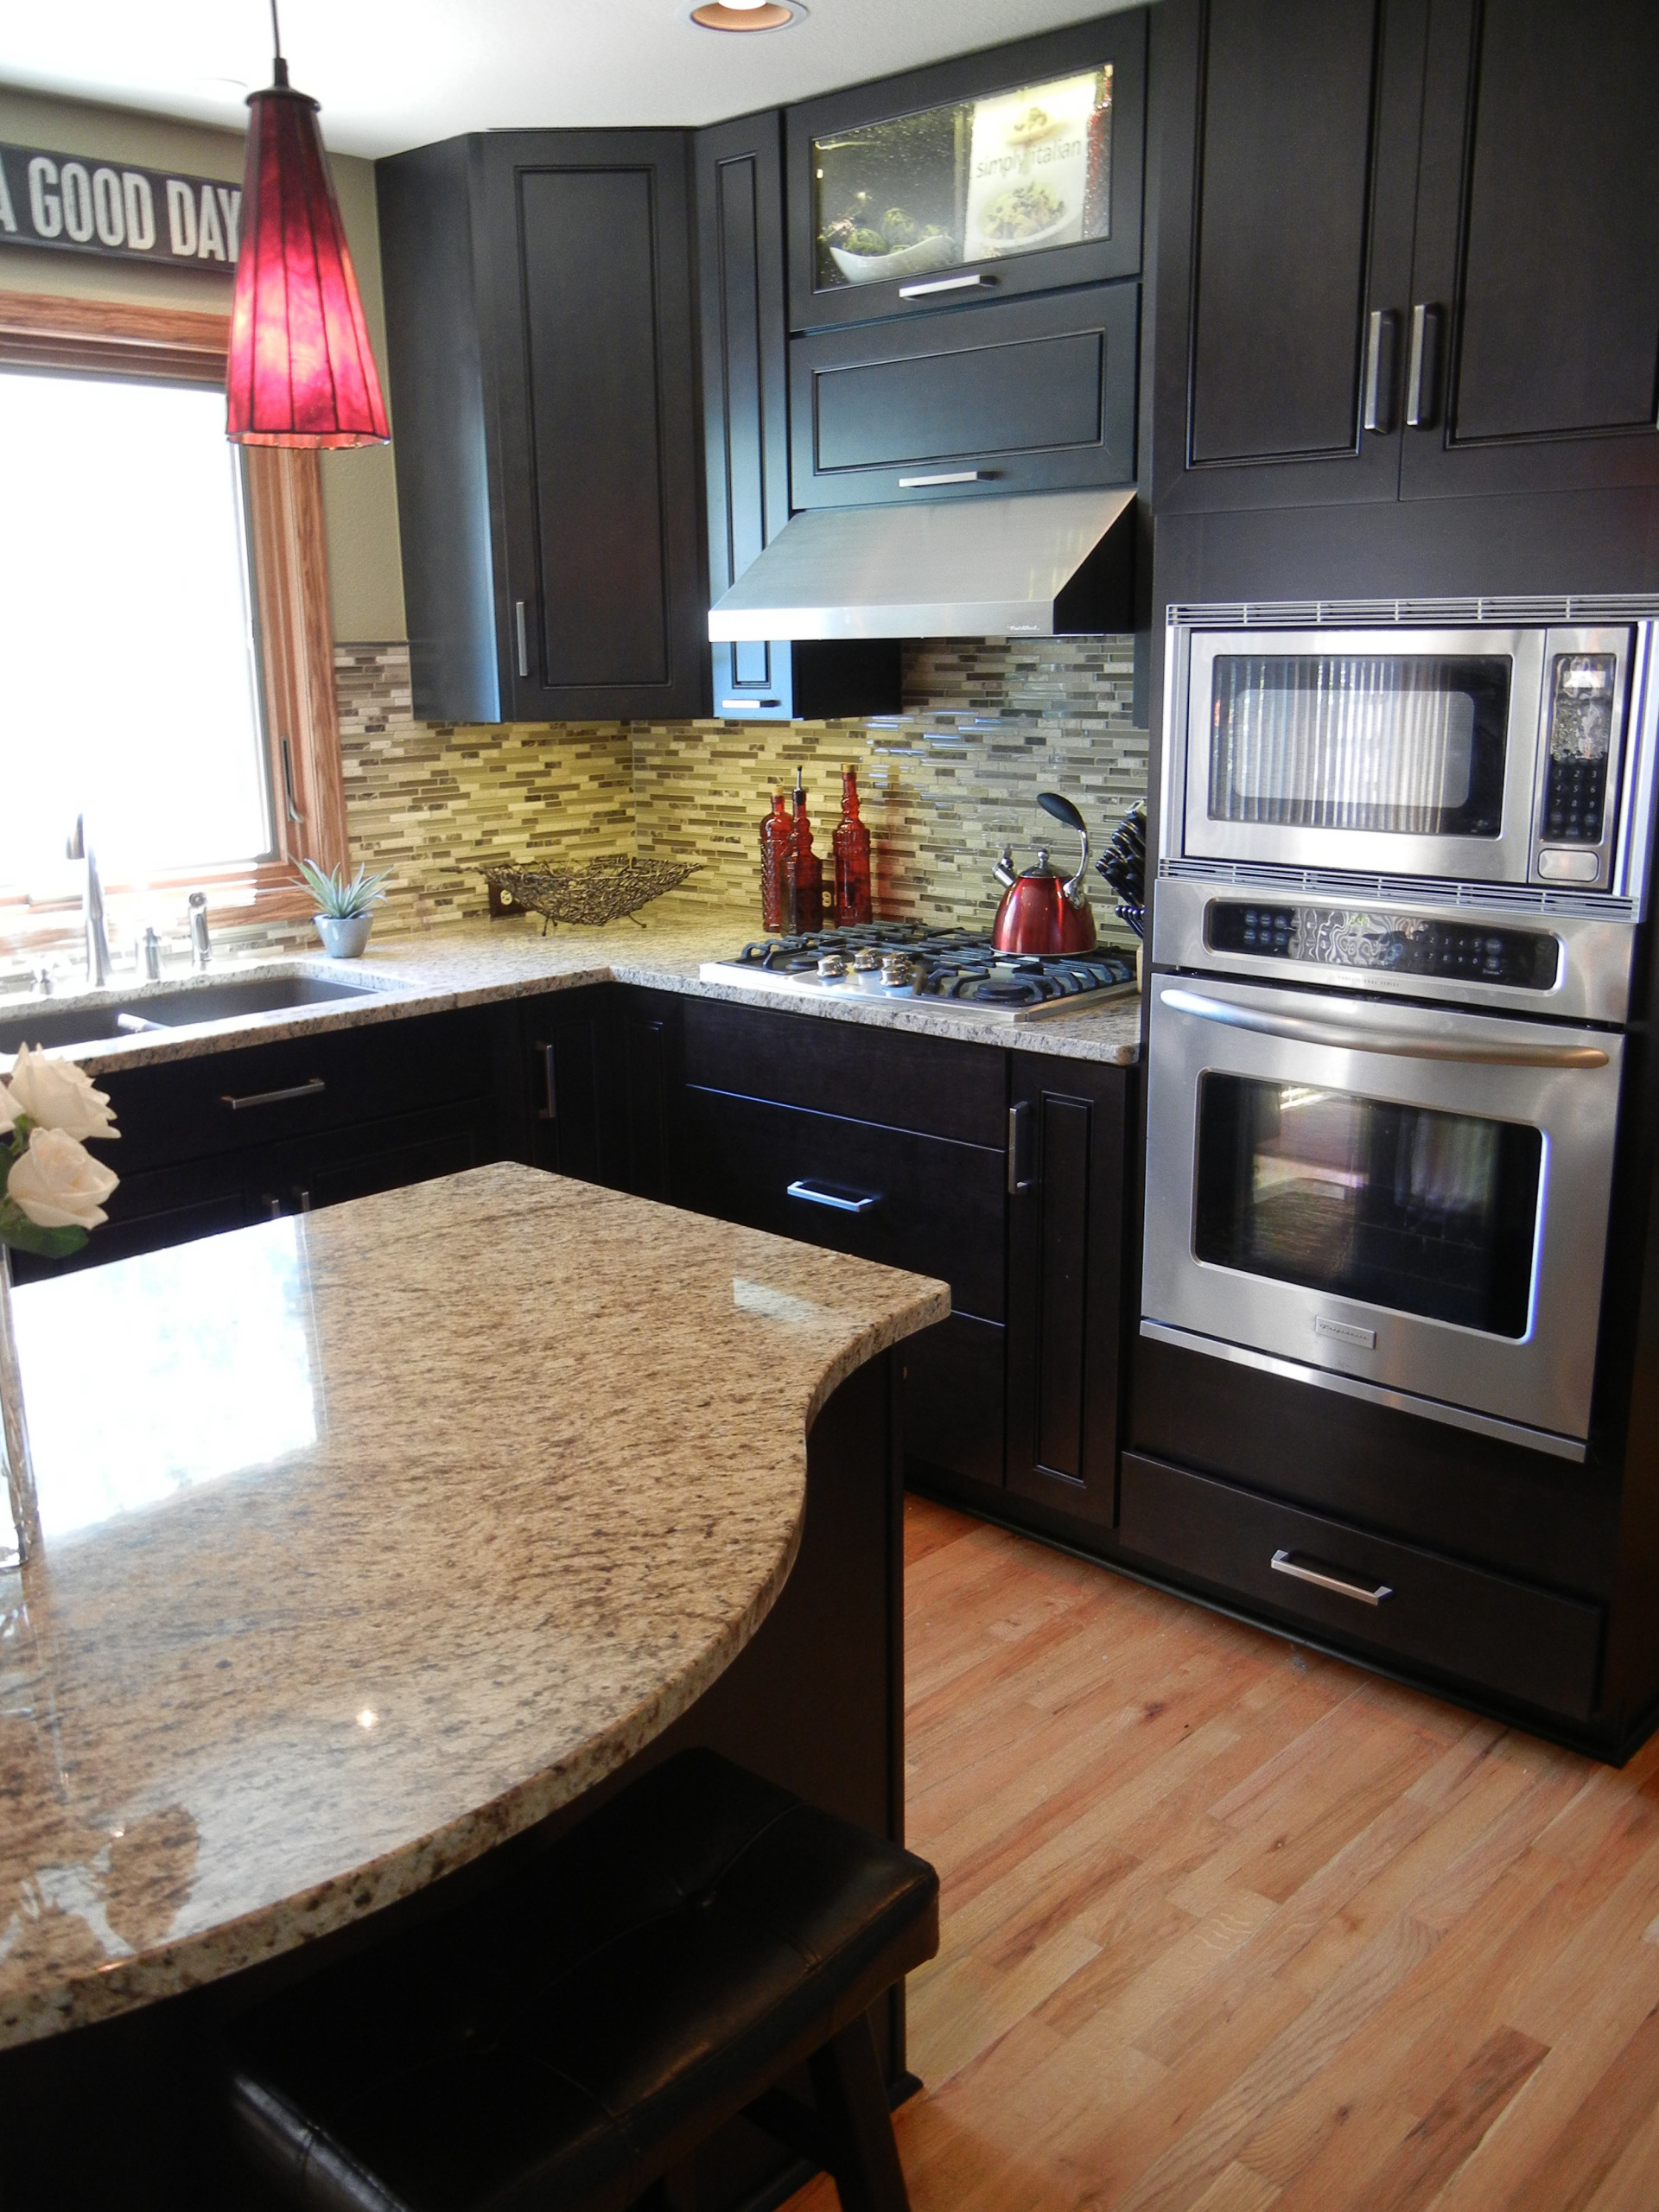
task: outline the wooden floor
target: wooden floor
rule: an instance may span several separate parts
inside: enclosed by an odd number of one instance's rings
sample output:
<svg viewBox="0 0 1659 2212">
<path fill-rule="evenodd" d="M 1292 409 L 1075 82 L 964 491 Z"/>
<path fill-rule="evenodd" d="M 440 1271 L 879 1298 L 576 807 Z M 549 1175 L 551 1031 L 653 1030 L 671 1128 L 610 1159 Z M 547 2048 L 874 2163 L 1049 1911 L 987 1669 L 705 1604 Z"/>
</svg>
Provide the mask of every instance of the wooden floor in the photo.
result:
<svg viewBox="0 0 1659 2212">
<path fill-rule="evenodd" d="M 941 1956 L 910 1982 L 911 2062 L 927 2086 L 897 2120 L 914 2212 L 1656 2212 L 1659 2192 L 1659 1746 L 1615 1772 L 923 1501 L 909 1502 L 907 1529 L 909 1840 L 941 1870 L 944 1909 Z M 795 2199 L 792 2212 L 830 2212 L 835 2192 L 822 2180 Z"/>
</svg>

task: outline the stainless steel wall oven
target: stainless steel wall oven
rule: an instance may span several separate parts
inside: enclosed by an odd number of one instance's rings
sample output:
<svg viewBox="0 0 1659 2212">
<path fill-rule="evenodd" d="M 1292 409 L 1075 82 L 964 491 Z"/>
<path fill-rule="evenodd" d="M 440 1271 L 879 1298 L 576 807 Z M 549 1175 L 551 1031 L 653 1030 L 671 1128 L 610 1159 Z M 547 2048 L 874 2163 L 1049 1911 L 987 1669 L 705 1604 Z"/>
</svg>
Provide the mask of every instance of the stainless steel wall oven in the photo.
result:
<svg viewBox="0 0 1659 2212">
<path fill-rule="evenodd" d="M 1646 910 L 1653 822 L 1656 698 L 1652 666 L 1659 601 L 1172 608 L 1167 643 L 1160 844 L 1151 955 L 1144 1334 L 1581 1460 L 1586 1450 L 1635 935 Z"/>
</svg>

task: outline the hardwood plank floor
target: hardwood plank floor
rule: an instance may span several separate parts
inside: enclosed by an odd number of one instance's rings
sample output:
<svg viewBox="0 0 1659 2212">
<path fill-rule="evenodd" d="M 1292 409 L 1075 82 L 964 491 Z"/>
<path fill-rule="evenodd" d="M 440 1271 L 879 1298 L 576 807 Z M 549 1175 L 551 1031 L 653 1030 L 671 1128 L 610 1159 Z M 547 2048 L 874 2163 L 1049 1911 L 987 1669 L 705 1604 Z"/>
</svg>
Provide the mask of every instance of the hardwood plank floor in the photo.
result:
<svg viewBox="0 0 1659 2212">
<path fill-rule="evenodd" d="M 911 2062 L 926 2086 L 896 2123 L 914 2212 L 1655 2212 L 1659 2206 L 1659 1744 L 1617 1772 L 917 1498 L 906 1506 L 908 1837 L 943 1876 L 942 1953 L 910 1986 Z M 822 2179 L 793 2200 L 792 2212 L 832 2212 L 834 2190 Z"/>
</svg>

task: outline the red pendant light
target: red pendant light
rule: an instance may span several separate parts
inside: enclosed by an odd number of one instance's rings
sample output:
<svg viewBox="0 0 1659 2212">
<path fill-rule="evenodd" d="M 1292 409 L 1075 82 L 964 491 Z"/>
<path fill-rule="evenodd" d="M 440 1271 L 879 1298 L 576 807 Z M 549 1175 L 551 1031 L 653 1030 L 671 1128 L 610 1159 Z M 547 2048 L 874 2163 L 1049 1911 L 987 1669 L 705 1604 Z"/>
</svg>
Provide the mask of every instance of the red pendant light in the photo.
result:
<svg viewBox="0 0 1659 2212">
<path fill-rule="evenodd" d="M 349 250 L 322 144 L 316 101 L 289 88 L 273 2 L 274 85 L 249 97 L 251 118 L 227 363 L 227 435 L 233 442 L 283 447 L 342 448 L 387 442 L 389 428 Z"/>
</svg>

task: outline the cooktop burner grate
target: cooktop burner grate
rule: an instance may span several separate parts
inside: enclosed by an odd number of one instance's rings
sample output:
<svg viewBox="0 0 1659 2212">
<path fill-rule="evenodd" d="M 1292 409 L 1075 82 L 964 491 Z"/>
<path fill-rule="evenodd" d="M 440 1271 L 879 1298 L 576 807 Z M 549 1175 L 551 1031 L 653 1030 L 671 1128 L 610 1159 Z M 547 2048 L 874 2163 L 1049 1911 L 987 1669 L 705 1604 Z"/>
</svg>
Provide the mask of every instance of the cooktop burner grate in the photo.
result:
<svg viewBox="0 0 1659 2212">
<path fill-rule="evenodd" d="M 1006 1012 L 1119 994 L 1134 986 L 1133 953 L 1104 945 L 1080 956 L 1040 957 L 1000 955 L 985 935 L 963 929 L 938 929 L 918 922 L 876 922 L 863 925 L 753 941 L 728 963 L 708 963 L 707 973 L 736 977 L 748 972 L 810 988 L 853 990 L 971 1001 L 988 1011 Z M 863 971 L 854 967 L 860 953 L 867 957 Z M 903 965 L 894 969 L 893 955 L 902 956 Z"/>
</svg>

